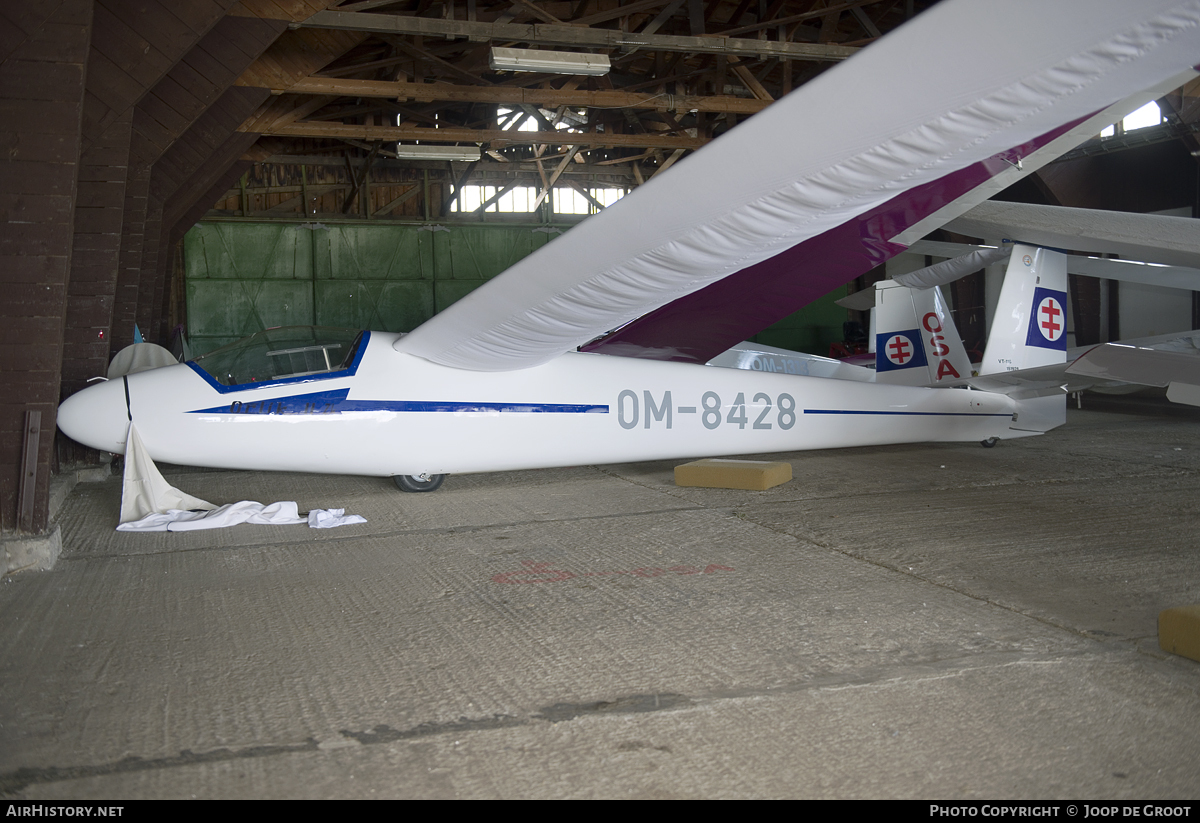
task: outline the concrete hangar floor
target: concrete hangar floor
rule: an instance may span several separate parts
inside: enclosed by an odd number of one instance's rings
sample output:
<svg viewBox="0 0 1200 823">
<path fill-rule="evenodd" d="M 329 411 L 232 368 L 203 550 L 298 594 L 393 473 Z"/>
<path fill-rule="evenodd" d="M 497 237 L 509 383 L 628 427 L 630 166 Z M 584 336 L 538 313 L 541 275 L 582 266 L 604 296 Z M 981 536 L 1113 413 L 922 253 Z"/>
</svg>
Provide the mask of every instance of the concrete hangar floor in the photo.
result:
<svg viewBox="0 0 1200 823">
<path fill-rule="evenodd" d="M 59 516 L 65 550 L 53 571 L 12 575 L 0 589 L 0 790 L 8 798 L 698 798 L 786 797 L 1007 798 L 1196 798 L 1200 786 L 1200 664 L 1159 650 L 1155 619 L 1162 608 L 1200 602 L 1200 551 L 1195 496 L 1200 467 L 1200 412 L 1153 399 L 1089 396 L 1056 432 L 987 449 L 975 445 L 903 446 L 787 455 L 797 479 L 765 492 L 676 488 L 670 462 L 453 477 L 435 494 L 401 494 L 385 479 L 166 469 L 168 480 L 214 501 L 297 499 L 301 508 L 345 506 L 370 522 L 325 532 L 294 526 L 253 526 L 186 534 L 117 534 L 119 479 L 77 486 Z"/>
</svg>

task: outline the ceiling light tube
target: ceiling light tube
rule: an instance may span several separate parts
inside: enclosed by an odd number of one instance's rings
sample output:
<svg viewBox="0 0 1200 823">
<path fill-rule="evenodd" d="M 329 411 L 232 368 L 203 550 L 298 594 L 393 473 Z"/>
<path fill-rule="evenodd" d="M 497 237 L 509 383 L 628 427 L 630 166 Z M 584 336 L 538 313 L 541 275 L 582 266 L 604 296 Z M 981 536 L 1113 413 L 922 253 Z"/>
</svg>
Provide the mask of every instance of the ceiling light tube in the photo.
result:
<svg viewBox="0 0 1200 823">
<path fill-rule="evenodd" d="M 608 56 L 597 54 L 497 47 L 492 47 L 490 51 L 489 64 L 492 70 L 496 71 L 500 70 L 578 75 L 601 76 L 609 73 L 611 64 Z"/>
<path fill-rule="evenodd" d="M 417 159 L 463 161 L 478 161 L 481 157 L 481 149 L 476 146 L 414 145 L 398 143 L 396 149 L 396 156 L 400 159 Z"/>
</svg>

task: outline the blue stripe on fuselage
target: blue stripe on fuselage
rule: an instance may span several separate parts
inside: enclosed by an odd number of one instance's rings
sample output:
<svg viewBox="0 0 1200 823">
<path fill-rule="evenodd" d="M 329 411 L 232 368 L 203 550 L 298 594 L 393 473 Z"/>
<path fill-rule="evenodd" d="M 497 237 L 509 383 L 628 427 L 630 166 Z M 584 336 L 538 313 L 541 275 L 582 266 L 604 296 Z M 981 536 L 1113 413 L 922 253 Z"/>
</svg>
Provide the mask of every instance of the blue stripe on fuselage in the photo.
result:
<svg viewBox="0 0 1200 823">
<path fill-rule="evenodd" d="M 912 411 L 870 410 L 841 410 L 819 409 L 805 409 L 802 413 L 814 415 L 818 414 L 829 415 L 881 415 L 904 416 L 988 416 L 1011 417 L 1011 412 L 999 413 L 965 412 L 934 412 Z"/>
<path fill-rule="evenodd" d="M 550 413 L 567 414 L 590 413 L 609 413 L 608 405 L 445 401 L 348 400 L 348 388 L 247 402 L 236 400 L 226 405 L 187 412 L 197 414 L 287 415 L 313 415 L 384 411 L 399 412 L 477 413 L 482 412 L 513 413 Z"/>
</svg>

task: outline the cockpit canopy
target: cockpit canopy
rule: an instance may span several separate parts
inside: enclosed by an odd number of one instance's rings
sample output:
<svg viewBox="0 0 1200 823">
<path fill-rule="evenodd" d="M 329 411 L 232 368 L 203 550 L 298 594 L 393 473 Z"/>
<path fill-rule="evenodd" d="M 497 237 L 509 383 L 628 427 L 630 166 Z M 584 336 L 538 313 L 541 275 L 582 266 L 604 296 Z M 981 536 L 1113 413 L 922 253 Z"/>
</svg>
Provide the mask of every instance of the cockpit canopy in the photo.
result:
<svg viewBox="0 0 1200 823">
<path fill-rule="evenodd" d="M 354 359 L 363 337 L 360 330 L 307 326 L 290 326 L 265 330 L 196 358 L 192 361 L 223 386 L 232 386 L 333 372 L 348 368 Z"/>
</svg>

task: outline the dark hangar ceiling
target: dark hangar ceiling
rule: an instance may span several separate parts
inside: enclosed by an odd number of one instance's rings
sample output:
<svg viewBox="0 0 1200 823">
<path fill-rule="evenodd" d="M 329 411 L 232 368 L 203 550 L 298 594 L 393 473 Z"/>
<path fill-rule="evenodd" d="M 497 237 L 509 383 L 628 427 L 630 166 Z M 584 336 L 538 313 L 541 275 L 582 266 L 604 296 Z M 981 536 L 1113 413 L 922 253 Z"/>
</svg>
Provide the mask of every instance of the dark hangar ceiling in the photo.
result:
<svg viewBox="0 0 1200 823">
<path fill-rule="evenodd" d="M 508 171 L 503 165 L 539 160 L 553 168 L 571 153 L 570 162 L 636 185 L 897 25 L 930 3 L 909 1 L 824 3 L 817 0 L 642 0 L 622 4 L 609 0 L 562 2 L 367 1 L 334 5 L 297 23 L 240 76 L 238 85 L 269 88 L 273 96 L 240 128 L 263 135 L 255 149 L 269 155 L 327 153 L 352 148 L 394 157 L 394 142 L 436 142 L 481 145 L 485 153 L 479 172 Z M 488 55 L 492 46 L 607 54 L 612 70 L 602 77 L 491 70 Z M 529 168 L 530 179 L 544 184 L 543 175 Z M 570 144 L 558 130 L 571 126 Z"/>
</svg>

